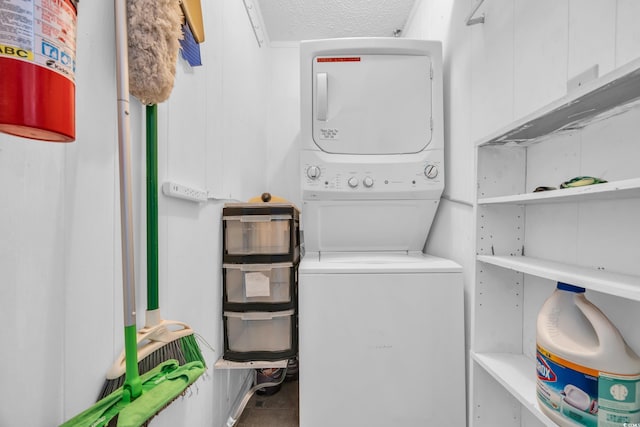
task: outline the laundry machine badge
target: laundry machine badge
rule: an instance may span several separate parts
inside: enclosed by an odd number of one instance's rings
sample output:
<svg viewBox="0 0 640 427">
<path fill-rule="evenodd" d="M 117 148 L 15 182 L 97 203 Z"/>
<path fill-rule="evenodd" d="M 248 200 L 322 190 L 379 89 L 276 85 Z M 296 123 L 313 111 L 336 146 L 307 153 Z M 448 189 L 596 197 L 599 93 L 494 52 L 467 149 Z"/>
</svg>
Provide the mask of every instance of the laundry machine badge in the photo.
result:
<svg viewBox="0 0 640 427">
<path fill-rule="evenodd" d="M 337 140 L 338 136 L 339 130 L 335 128 L 319 128 L 320 134 L 319 136 L 321 140 Z"/>
</svg>

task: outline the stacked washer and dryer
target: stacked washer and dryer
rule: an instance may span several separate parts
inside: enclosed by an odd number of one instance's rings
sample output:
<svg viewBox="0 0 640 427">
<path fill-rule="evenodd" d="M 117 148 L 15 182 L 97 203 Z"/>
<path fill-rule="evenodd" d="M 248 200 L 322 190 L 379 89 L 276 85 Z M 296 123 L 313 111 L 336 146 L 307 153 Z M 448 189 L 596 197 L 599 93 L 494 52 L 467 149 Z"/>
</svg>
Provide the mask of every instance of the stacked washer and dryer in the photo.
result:
<svg viewBox="0 0 640 427">
<path fill-rule="evenodd" d="M 300 48 L 302 221 L 306 253 L 299 267 L 299 346 L 300 368 L 299 398 L 301 427 L 465 426 L 466 421 L 463 288 L 461 267 L 451 261 L 422 253 L 444 186 L 442 72 L 442 54 L 440 42 L 394 38 L 355 38 L 302 41 Z"/>
</svg>

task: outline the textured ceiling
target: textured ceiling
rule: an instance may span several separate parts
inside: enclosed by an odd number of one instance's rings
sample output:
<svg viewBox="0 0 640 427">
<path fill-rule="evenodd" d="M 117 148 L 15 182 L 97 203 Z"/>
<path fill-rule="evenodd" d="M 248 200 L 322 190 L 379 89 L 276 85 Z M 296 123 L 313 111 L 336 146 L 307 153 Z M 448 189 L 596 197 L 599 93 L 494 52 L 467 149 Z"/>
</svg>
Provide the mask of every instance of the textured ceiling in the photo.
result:
<svg viewBox="0 0 640 427">
<path fill-rule="evenodd" d="M 312 39 L 344 37 L 393 36 L 395 30 L 404 28 L 414 8 L 414 4 L 420 0 L 253 0 L 260 12 L 266 33 L 267 39 L 271 42 L 288 42 Z"/>
</svg>

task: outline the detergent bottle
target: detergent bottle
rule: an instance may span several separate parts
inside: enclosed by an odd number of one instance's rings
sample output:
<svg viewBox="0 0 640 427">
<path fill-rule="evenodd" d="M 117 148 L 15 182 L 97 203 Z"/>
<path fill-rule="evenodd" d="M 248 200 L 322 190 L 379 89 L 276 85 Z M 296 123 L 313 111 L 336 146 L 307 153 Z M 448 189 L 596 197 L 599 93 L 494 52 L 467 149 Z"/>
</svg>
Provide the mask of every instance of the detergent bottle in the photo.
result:
<svg viewBox="0 0 640 427">
<path fill-rule="evenodd" d="M 537 352 L 536 356 L 537 374 L 537 399 L 542 412 L 562 427 L 586 426 L 591 427 L 607 427 L 640 426 L 640 359 L 626 343 L 618 330 L 598 308 L 585 298 L 585 288 L 559 282 L 556 289 L 543 305 L 537 319 Z"/>
</svg>

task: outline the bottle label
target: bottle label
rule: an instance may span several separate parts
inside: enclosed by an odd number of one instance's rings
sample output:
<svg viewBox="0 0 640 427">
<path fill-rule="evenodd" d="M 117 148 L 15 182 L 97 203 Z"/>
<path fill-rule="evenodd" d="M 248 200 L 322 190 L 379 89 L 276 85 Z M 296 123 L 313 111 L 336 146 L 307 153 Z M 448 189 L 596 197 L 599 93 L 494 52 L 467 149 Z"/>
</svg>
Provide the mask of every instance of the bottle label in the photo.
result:
<svg viewBox="0 0 640 427">
<path fill-rule="evenodd" d="M 537 345 L 536 363 L 537 367 L 537 395 L 540 402 L 553 411 L 579 425 L 590 427 L 615 427 L 640 425 L 640 375 L 633 376 L 605 373 L 571 362 L 556 355 Z"/>
<path fill-rule="evenodd" d="M 606 427 L 620 426 L 633 427 L 631 426 L 640 427 L 640 375 L 634 376 L 625 376 L 601 372 L 599 378 L 598 396 L 599 408 L 599 426 Z"/>
</svg>

